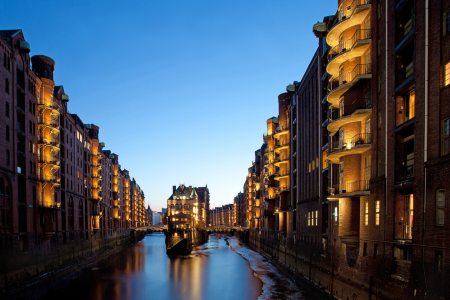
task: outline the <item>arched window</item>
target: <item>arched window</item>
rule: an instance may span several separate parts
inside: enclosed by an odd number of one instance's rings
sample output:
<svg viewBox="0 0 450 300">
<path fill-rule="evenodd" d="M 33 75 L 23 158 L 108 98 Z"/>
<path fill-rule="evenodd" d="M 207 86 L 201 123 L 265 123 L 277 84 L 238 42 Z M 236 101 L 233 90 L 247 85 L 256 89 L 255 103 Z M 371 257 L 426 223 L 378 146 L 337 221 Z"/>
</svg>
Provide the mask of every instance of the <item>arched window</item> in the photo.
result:
<svg viewBox="0 0 450 300">
<path fill-rule="evenodd" d="M 171 209 L 174 209 L 174 206 L 175 205 L 171 204 Z"/>
<path fill-rule="evenodd" d="M 6 140 L 9 141 L 10 139 L 9 126 L 6 126 Z"/>
<path fill-rule="evenodd" d="M 5 104 L 5 116 L 9 117 L 9 104 L 7 101 Z"/>
<path fill-rule="evenodd" d="M 7 77 L 5 80 L 5 91 L 8 95 L 9 93 L 9 80 Z"/>
<path fill-rule="evenodd" d="M 9 165 L 10 165 L 10 154 L 9 150 L 6 150 L 6 164 Z"/>
</svg>

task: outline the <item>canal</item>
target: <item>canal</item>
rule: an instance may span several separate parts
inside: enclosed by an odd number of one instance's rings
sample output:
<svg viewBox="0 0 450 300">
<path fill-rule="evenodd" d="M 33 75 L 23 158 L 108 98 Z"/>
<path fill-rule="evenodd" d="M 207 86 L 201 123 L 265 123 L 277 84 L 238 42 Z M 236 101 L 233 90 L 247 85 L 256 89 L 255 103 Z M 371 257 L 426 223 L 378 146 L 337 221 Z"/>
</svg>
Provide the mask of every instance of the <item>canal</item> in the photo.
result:
<svg viewBox="0 0 450 300">
<path fill-rule="evenodd" d="M 125 250 L 107 262 L 100 263 L 86 270 L 76 279 L 65 282 L 58 283 L 44 294 L 40 295 L 37 299 L 90 299 L 94 300 L 107 299 L 156 299 L 193 300 L 208 299 L 221 300 L 231 299 L 235 300 L 244 299 L 311 299 L 305 291 L 301 291 L 286 275 L 260 255 L 249 249 L 236 238 L 217 234 L 211 235 L 208 242 L 195 250 L 189 256 L 170 258 L 165 253 L 165 236 L 161 233 L 152 233 L 133 246 Z"/>
</svg>

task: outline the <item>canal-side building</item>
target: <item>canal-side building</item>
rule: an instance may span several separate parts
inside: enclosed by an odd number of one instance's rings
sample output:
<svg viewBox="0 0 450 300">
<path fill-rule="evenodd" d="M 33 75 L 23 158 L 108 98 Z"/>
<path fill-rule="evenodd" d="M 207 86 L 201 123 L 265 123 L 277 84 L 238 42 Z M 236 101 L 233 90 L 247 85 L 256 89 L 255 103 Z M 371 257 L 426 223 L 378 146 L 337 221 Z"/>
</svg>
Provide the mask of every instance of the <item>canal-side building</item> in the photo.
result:
<svg viewBox="0 0 450 300">
<path fill-rule="evenodd" d="M 254 185 L 256 160 L 245 179 L 244 190 L 247 218 L 250 229 L 250 242 L 273 256 L 338 299 L 377 298 L 392 299 L 396 297 L 442 299 L 450 290 L 446 283 L 450 278 L 447 237 L 450 167 L 449 151 L 450 105 L 450 1 L 433 2 L 413 0 L 397 1 L 337 1 L 338 11 L 313 27 L 320 43 L 300 81 L 292 83 L 278 100 L 289 103 L 284 115 L 280 105 L 278 117 L 267 120 L 268 127 L 261 150 L 261 169 L 263 197 L 261 208 L 260 230 L 254 230 L 257 218 L 254 212 Z M 283 125 L 279 130 L 281 116 L 287 116 L 287 143 L 282 139 Z M 288 170 L 289 192 L 282 192 L 284 170 Z M 288 168 L 282 168 L 282 155 L 290 153 Z M 276 251 L 270 243 L 277 245 Z"/>
<path fill-rule="evenodd" d="M 167 201 L 167 214 L 168 230 L 187 230 L 207 227 L 205 226 L 204 216 L 209 215 L 204 211 L 205 203 L 200 202 L 196 187 L 181 185 L 177 187 L 173 185 L 173 192 Z"/>
<path fill-rule="evenodd" d="M 0 97 L 1 101 L 0 126 L 3 140 L 0 145 L 0 254 L 7 271 L 3 276 L 9 276 L 8 272 L 21 272 L 15 268 L 35 263 L 28 254 L 33 253 L 40 256 L 44 265 L 47 258 L 58 249 L 62 261 L 66 261 L 78 256 L 78 252 L 73 252 L 73 246 L 76 242 L 80 252 L 87 253 L 87 248 L 93 254 L 109 241 L 121 241 L 128 235 L 132 226 L 129 217 L 133 209 L 127 201 L 126 191 L 128 171 L 121 169 L 117 159 L 104 149 L 105 145 L 99 141 L 99 126 L 84 123 L 79 116 L 68 111 L 69 98 L 63 86 L 56 85 L 54 81 L 55 61 L 47 56 L 41 55 L 29 56 L 30 46 L 26 41 L 22 30 L 0 30 Z M 17 280 L 1 280 L 1 289 L 13 286 Z M 46 270 L 38 267 L 29 273 L 32 277 Z M 46 269 L 48 271 L 61 265 L 57 263 Z M 135 206 L 134 210 L 140 210 L 141 206 Z M 117 190 L 113 185 L 123 187 Z"/>
</svg>

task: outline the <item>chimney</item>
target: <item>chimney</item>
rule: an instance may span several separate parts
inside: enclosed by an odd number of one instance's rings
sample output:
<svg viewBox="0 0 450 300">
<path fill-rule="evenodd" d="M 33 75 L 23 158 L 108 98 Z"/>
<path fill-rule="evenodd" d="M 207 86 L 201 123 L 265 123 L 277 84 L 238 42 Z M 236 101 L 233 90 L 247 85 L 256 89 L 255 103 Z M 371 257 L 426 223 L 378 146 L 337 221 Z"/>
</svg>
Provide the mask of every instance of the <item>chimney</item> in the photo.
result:
<svg viewBox="0 0 450 300">
<path fill-rule="evenodd" d="M 173 194 L 175 194 L 176 190 L 176 186 L 174 184 L 173 189 Z"/>
</svg>

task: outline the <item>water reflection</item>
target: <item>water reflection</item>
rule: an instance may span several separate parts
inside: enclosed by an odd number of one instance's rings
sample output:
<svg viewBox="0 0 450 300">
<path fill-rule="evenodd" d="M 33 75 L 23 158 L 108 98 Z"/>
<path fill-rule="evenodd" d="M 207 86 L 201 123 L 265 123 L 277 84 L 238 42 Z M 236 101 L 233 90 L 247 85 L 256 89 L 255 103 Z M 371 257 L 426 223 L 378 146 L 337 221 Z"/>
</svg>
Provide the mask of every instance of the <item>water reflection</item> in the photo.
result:
<svg viewBox="0 0 450 300">
<path fill-rule="evenodd" d="M 246 260 L 232 250 L 223 239 L 216 236 L 211 236 L 210 241 L 188 256 L 184 257 L 169 258 L 165 252 L 165 238 L 163 234 L 155 233 L 148 236 L 142 241 L 126 250 L 108 267 L 100 266 L 68 289 L 58 292 L 53 299 L 109 299 L 113 300 L 126 299 L 178 299 L 182 300 L 217 299 L 257 299 L 262 289 L 262 283 L 259 278 L 255 277 Z"/>
</svg>

